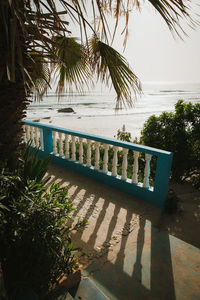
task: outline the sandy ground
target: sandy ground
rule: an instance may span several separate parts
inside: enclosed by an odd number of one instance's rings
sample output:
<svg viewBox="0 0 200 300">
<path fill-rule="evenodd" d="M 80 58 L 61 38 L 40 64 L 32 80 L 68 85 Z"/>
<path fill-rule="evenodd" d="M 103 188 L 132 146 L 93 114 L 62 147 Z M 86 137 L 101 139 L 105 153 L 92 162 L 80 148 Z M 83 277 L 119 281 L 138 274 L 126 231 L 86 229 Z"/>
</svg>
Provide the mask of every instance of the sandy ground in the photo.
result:
<svg viewBox="0 0 200 300">
<path fill-rule="evenodd" d="M 132 138 L 138 137 L 140 136 L 140 132 L 147 117 L 140 114 L 136 115 L 116 115 L 112 116 L 84 117 L 70 116 L 66 114 L 66 117 L 57 117 L 46 119 L 41 119 L 40 122 L 46 124 L 52 124 L 52 125 L 81 132 L 93 134 L 105 137 L 114 138 L 117 134 L 118 129 L 122 129 L 123 125 L 125 125 L 125 130 L 131 133 Z"/>
</svg>

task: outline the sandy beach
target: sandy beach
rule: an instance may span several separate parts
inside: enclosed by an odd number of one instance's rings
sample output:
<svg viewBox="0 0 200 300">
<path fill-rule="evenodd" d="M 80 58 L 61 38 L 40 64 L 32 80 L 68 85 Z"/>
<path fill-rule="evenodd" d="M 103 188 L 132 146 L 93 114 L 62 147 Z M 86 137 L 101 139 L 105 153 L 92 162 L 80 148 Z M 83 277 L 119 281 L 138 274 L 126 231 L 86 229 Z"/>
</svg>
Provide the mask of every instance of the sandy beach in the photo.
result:
<svg viewBox="0 0 200 300">
<path fill-rule="evenodd" d="M 143 125 L 147 118 L 143 114 L 129 115 L 124 115 L 102 116 L 80 117 L 68 115 L 66 113 L 66 117 L 53 117 L 49 119 L 40 119 L 40 123 L 49 124 L 60 127 L 73 130 L 105 137 L 114 138 L 117 134 L 118 129 L 122 129 L 123 125 L 125 125 L 125 130 L 131 133 L 132 138 L 140 136 L 140 132 L 143 126 Z"/>
<path fill-rule="evenodd" d="M 200 94 L 199 85 L 192 85 L 192 84 L 184 86 L 165 84 L 164 85 L 159 84 L 150 86 L 145 92 L 143 96 L 137 99 L 132 108 L 123 109 L 117 112 L 114 109 L 115 105 L 112 94 L 105 92 L 99 92 L 93 91 L 89 93 L 82 94 L 78 93 L 73 97 L 69 99 L 68 94 L 64 94 L 61 100 L 58 101 L 56 94 L 53 93 L 45 96 L 42 102 L 32 102 L 28 108 L 26 119 L 32 121 L 37 120 L 41 123 L 50 124 L 64 128 L 105 137 L 112 138 L 117 135 L 117 131 L 125 125 L 126 131 L 131 133 L 132 139 L 139 137 L 144 124 L 151 115 L 159 116 L 164 111 L 170 112 L 174 111 L 174 107 L 178 100 L 182 99 L 187 102 L 198 103 L 200 98 Z M 67 112 L 59 111 L 67 108 L 71 110 L 71 112 Z"/>
</svg>

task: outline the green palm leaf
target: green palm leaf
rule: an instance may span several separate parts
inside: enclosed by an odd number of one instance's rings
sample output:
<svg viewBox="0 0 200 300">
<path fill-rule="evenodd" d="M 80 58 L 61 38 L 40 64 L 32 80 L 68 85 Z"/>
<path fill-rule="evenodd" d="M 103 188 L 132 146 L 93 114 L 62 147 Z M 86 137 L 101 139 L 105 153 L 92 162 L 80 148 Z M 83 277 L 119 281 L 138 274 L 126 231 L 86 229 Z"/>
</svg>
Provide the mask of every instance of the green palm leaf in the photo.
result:
<svg viewBox="0 0 200 300">
<path fill-rule="evenodd" d="M 31 53 L 27 53 L 27 60 L 30 62 L 26 65 L 28 65 L 27 69 L 28 68 L 27 72 L 28 72 L 31 79 L 31 83 L 30 84 L 35 95 L 35 98 L 41 100 L 43 95 L 44 95 L 50 85 L 51 76 L 51 72 L 48 66 L 48 64 L 46 60 L 45 62 L 43 57 L 41 57 L 40 53 L 34 52 L 29 52 Z"/>
<path fill-rule="evenodd" d="M 58 60 L 55 74 L 57 73 L 59 78 L 58 82 L 57 91 L 60 95 L 66 88 L 71 91 L 74 84 L 76 90 L 81 91 L 84 85 L 88 85 L 88 81 L 91 80 L 91 74 L 89 65 L 88 54 L 86 51 L 85 47 L 77 42 L 76 38 L 68 37 L 62 37 L 60 36 L 55 38 L 56 44 L 56 53 Z"/>
<path fill-rule="evenodd" d="M 75 45 L 76 40 L 65 36 L 71 32 L 68 30 L 69 18 L 80 25 L 80 32 L 84 32 L 87 40 L 88 29 L 92 30 L 94 34 L 97 34 L 98 30 L 102 29 L 104 39 L 108 44 L 109 26 L 107 19 L 108 14 L 115 17 L 116 22 L 113 37 L 118 26 L 118 21 L 121 16 L 125 18 L 125 27 L 123 32 L 125 33 L 125 43 L 128 35 L 129 12 L 134 9 L 141 8 L 143 1 L 139 0 L 126 0 L 106 1 L 92 0 L 93 27 L 87 16 L 87 8 L 83 0 L 79 1 L 77 0 L 71 1 L 61 0 L 55 1 L 51 0 L 47 1 L 36 0 L 14 1 L 5 0 L 0 2 L 0 16 L 1 22 L 0 31 L 2 38 L 5 42 L 5 60 L 0 69 L 0 82 L 7 80 L 12 82 L 16 82 L 16 75 L 21 74 L 26 89 L 30 91 L 32 87 L 43 94 L 45 89 L 45 81 L 48 85 L 47 63 L 54 64 L 59 59 L 59 69 L 61 73 L 58 89 L 59 93 L 64 90 L 64 85 L 71 86 L 72 82 L 80 90 L 84 84 L 88 82 L 89 72 L 87 53 L 82 46 Z M 167 24 L 170 29 L 178 34 L 181 29 L 180 18 L 185 18 L 192 27 L 197 24 L 190 13 L 192 11 L 190 7 L 191 0 L 147 0 L 158 12 Z M 27 67 L 30 63 L 30 57 L 31 53 L 37 53 L 36 57 L 40 57 L 42 63 L 46 64 L 44 68 L 45 76 L 39 75 L 40 80 L 36 83 L 30 70 L 35 65 L 38 70 L 38 61 L 34 63 L 32 57 L 32 66 Z M 72 62 L 72 55 L 63 49 L 69 49 L 69 44 L 76 48 L 74 54 L 78 61 L 71 67 L 71 62 L 67 63 L 67 56 Z M 59 45 L 63 48 L 59 51 L 55 52 L 54 50 Z M 67 71 L 63 70 L 66 65 L 69 71 L 69 76 L 67 76 Z M 60 35 L 59 41 L 54 37 Z M 81 52 L 81 59 L 78 59 L 80 55 L 77 51 Z M 65 59 L 64 63 L 60 57 Z"/>
<path fill-rule="evenodd" d="M 180 32 L 185 33 L 183 29 L 180 24 L 180 19 L 183 18 L 187 19 L 191 27 L 195 27 L 195 25 L 199 24 L 199 22 L 193 19 L 191 15 L 189 14 L 190 10 L 190 6 L 191 0 L 148 0 L 154 7 L 158 12 L 164 20 L 171 31 L 175 32 L 177 35 L 181 37 L 181 36 Z"/>
<path fill-rule="evenodd" d="M 132 89 L 136 98 L 137 93 L 141 93 L 141 87 L 140 82 L 138 78 L 129 67 L 128 63 L 124 57 L 114 49 L 108 45 L 102 42 L 96 37 L 95 37 L 90 40 L 90 49 L 92 60 L 92 64 L 93 70 L 95 70 L 99 79 L 109 85 L 109 81 L 111 78 L 112 83 L 117 95 L 117 99 L 116 108 L 120 108 L 122 104 L 126 104 L 131 107 L 133 103 L 131 95 L 131 91 Z"/>
</svg>

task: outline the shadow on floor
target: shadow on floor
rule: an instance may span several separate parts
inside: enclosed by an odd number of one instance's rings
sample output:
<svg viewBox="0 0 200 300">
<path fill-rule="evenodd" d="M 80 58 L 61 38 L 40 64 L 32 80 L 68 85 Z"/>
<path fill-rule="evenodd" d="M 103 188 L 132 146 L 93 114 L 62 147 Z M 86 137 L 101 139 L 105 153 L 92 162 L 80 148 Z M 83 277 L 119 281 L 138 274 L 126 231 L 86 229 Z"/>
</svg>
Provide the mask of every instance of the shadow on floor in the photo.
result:
<svg viewBox="0 0 200 300">
<path fill-rule="evenodd" d="M 87 274 L 94 279 L 111 299 L 130 300 L 137 299 L 168 300 L 176 300 L 172 260 L 172 255 L 170 245 L 170 239 L 167 232 L 161 232 L 156 228 L 174 228 L 174 235 L 179 237 L 180 233 L 183 240 L 191 240 L 191 238 L 184 234 L 184 226 L 186 226 L 183 221 L 177 222 L 177 216 L 175 217 L 176 222 L 173 227 L 174 218 L 166 218 L 161 215 L 159 210 L 144 202 L 122 193 L 102 184 L 96 182 L 83 176 L 56 166 L 52 166 L 49 171 L 49 175 L 53 175 L 54 179 L 64 185 L 68 186 L 70 198 L 74 201 L 76 208 L 72 217 L 80 216 L 89 220 L 89 226 L 83 231 L 73 232 L 73 239 L 76 246 L 81 247 L 83 255 L 81 258 L 83 265 L 87 266 Z M 194 220 L 199 227 L 200 222 L 198 214 Z M 195 239 L 191 244 L 198 244 Z M 181 221 L 181 214 L 178 217 Z"/>
</svg>

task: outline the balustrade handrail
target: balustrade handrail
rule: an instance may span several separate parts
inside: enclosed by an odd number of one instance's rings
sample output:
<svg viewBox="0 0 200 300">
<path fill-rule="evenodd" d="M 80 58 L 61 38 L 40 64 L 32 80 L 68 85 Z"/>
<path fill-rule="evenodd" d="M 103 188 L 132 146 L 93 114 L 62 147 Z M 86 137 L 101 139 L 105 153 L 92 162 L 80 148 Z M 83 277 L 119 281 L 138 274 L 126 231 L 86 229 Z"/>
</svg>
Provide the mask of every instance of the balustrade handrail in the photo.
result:
<svg viewBox="0 0 200 300">
<path fill-rule="evenodd" d="M 41 124 L 41 123 L 24 120 L 23 122 L 28 125 L 31 126 L 41 128 L 45 128 L 58 132 L 88 139 L 103 143 L 109 144 L 115 146 L 128 149 L 133 150 L 140 152 L 158 156 L 164 156 L 168 155 L 171 156 L 171 152 L 151 147 L 133 143 L 129 142 L 122 141 L 110 138 L 103 137 L 87 133 L 80 132 L 55 126 L 47 124 Z"/>
<path fill-rule="evenodd" d="M 50 154 L 53 162 L 74 170 L 92 178 L 100 181 L 120 190 L 142 199 L 164 210 L 167 195 L 173 154 L 171 152 L 133 143 L 121 141 L 114 139 L 102 137 L 95 135 L 58 127 L 51 125 L 24 120 L 25 128 L 25 141 L 32 140 L 34 145 L 39 146 L 39 154 L 44 157 Z M 153 155 L 156 162 L 154 185 L 150 186 L 151 159 Z M 143 158 L 143 174 L 138 181 L 139 163 L 139 153 L 146 154 L 140 157 L 140 164 Z M 100 148 L 104 148 L 103 163 L 100 170 Z M 122 162 L 120 162 L 119 173 L 118 172 L 118 152 L 121 151 Z M 95 164 L 91 159 L 92 152 L 91 147 L 95 148 Z M 108 168 L 109 159 L 112 159 L 112 171 L 110 172 Z M 131 156 L 134 161 L 129 161 L 128 154 L 130 149 L 133 153 Z M 113 149 L 113 157 L 109 158 L 108 150 Z M 87 156 L 85 162 L 83 158 L 84 151 L 86 151 Z M 83 149 L 83 143 L 87 145 L 87 150 Z M 129 171 L 129 176 L 127 173 L 128 166 L 132 168 Z M 76 150 L 76 143 L 80 144 Z M 76 159 L 78 153 L 80 159 Z"/>
</svg>

